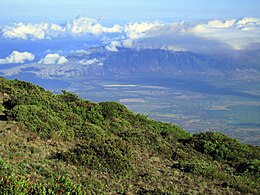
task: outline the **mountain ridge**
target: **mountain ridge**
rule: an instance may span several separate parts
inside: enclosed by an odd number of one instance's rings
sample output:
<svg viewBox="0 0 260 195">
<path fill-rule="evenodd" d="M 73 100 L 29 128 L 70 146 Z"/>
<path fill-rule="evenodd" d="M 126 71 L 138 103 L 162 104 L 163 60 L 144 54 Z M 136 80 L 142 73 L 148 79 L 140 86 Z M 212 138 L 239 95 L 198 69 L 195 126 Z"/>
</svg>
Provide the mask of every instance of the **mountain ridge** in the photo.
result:
<svg viewBox="0 0 260 195">
<path fill-rule="evenodd" d="M 195 53 L 184 51 L 173 51 L 157 49 L 144 49 L 118 48 L 118 52 L 112 52 L 105 49 L 105 47 L 98 47 L 81 51 L 81 53 L 77 52 L 72 53 L 67 56 L 68 62 L 61 64 L 51 64 L 36 63 L 28 64 L 2 70 L 0 72 L 5 76 L 17 75 L 25 73 L 32 73 L 42 78 L 76 77 L 94 76 L 99 77 L 120 75 L 118 76 L 130 75 L 134 76 L 139 75 L 149 75 L 151 74 L 160 75 L 188 74 L 186 73 L 202 75 L 205 74 L 219 76 L 238 74 L 245 73 L 249 70 L 258 72 L 259 70 L 257 62 L 250 62 L 250 56 L 244 59 L 238 59 L 232 55 L 228 56 L 218 56 Z"/>
<path fill-rule="evenodd" d="M 104 61 L 105 68 L 108 72 L 125 74 L 139 74 L 160 73 L 164 73 L 169 74 L 181 72 L 219 72 L 219 73 L 233 70 L 240 67 L 236 62 L 232 61 L 219 60 L 218 58 L 208 55 L 199 54 L 185 51 L 172 51 L 156 49 L 142 49 L 138 50 L 132 49 L 122 49 L 118 51 L 120 52 L 115 52 Z"/>
</svg>

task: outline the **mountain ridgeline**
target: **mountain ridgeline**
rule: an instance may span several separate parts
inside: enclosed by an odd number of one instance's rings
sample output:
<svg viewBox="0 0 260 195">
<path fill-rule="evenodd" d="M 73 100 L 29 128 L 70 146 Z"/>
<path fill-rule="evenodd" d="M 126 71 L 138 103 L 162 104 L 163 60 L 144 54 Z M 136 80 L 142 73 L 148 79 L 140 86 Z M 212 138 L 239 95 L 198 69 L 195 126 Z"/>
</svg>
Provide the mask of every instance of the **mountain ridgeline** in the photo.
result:
<svg viewBox="0 0 260 195">
<path fill-rule="evenodd" d="M 210 55 L 206 55 L 180 51 L 178 52 L 156 49 L 144 49 L 138 50 L 121 48 L 119 52 L 115 52 L 110 55 L 105 59 L 104 63 L 104 67 L 105 71 L 114 74 L 125 75 L 148 74 L 155 73 L 164 74 L 168 74 L 188 72 L 199 73 L 199 72 L 218 73 L 233 71 L 237 68 L 243 67 L 233 60 L 225 58 L 218 58 Z"/>
<path fill-rule="evenodd" d="M 225 75 L 241 75 L 242 72 L 244 75 L 259 74 L 259 60 L 252 60 L 251 56 L 243 57 L 238 54 L 234 54 L 227 56 L 219 56 L 212 54 L 208 54 L 194 53 L 186 51 L 173 51 L 157 49 L 144 49 L 118 48 L 116 52 L 109 51 L 104 47 L 95 47 L 79 52 L 73 52 L 66 56 L 69 62 L 62 64 L 57 63 L 52 65 L 43 63 L 32 63 L 8 68 L 0 70 L 0 75 L 4 76 L 23 75 L 32 74 L 42 78 L 65 78 L 65 79 L 78 77 L 83 78 L 87 78 L 91 77 L 98 78 L 118 76 L 145 76 L 150 75 L 163 76 L 167 76 L 191 74 L 199 76 L 200 75 L 224 76 Z"/>
<path fill-rule="evenodd" d="M 198 133 L 192 135 L 176 125 L 154 121 L 141 114 L 136 114 L 130 111 L 124 106 L 115 102 L 107 102 L 95 103 L 81 99 L 75 94 L 65 91 L 60 94 L 56 95 L 30 83 L 17 80 L 8 80 L 0 77 L 0 152 L 0 194 L 197 194 L 257 194 L 260 189 L 260 151 L 258 146 L 247 145 L 225 135 L 215 132 Z"/>
</svg>

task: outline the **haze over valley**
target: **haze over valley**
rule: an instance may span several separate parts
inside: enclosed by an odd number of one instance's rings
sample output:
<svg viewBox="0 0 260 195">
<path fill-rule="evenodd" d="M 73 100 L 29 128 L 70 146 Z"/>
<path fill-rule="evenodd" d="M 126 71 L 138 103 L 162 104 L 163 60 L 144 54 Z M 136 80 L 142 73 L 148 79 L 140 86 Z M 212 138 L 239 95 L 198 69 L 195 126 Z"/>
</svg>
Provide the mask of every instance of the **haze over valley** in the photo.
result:
<svg viewBox="0 0 260 195">
<path fill-rule="evenodd" d="M 260 97 L 259 87 L 260 77 L 259 35 L 260 19 L 247 17 L 238 19 L 212 20 L 201 22 L 152 21 L 107 25 L 101 23 L 97 20 L 82 16 L 63 24 L 45 23 L 12 23 L 1 26 L 1 45 L 0 74 L 7 78 L 17 78 L 35 83 L 57 93 L 64 89 L 78 94 L 82 97 L 96 102 L 113 100 L 124 104 L 131 109 L 155 119 L 177 124 L 191 132 L 219 131 L 237 138 L 244 142 L 259 145 Z"/>
</svg>

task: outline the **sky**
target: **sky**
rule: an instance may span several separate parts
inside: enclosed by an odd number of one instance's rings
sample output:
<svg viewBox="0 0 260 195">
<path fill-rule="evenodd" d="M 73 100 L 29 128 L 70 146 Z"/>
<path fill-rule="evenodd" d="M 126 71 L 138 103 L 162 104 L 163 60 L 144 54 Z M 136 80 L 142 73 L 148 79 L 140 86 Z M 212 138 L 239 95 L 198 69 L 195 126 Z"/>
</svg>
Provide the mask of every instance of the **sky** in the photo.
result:
<svg viewBox="0 0 260 195">
<path fill-rule="evenodd" d="M 40 0 L 0 0 L 0 65 L 11 64 L 16 64 L 34 61 L 41 63 L 67 63 L 68 61 L 64 56 L 72 51 L 80 50 L 92 47 L 103 46 L 110 51 L 117 52 L 119 47 L 124 47 L 138 49 L 142 48 L 157 49 L 163 49 L 177 51 L 189 51 L 199 53 L 229 55 L 235 51 L 247 53 L 250 50 L 260 51 L 260 0 L 155 0 Z"/>
<path fill-rule="evenodd" d="M 260 17 L 260 0 L 177 0 L 43 0 L 39 1 L 35 0 L 0 0 L 0 23 L 16 22 L 20 21 L 27 22 L 34 22 L 45 21 L 60 22 L 75 18 L 76 16 L 81 15 L 97 19 L 101 18 L 105 21 L 109 22 L 114 21 L 133 21 L 152 20 L 156 19 L 161 20 L 183 20 L 188 21 L 192 20 L 215 19 L 215 18 L 219 19 L 238 18 L 250 16 L 251 17 Z"/>
</svg>

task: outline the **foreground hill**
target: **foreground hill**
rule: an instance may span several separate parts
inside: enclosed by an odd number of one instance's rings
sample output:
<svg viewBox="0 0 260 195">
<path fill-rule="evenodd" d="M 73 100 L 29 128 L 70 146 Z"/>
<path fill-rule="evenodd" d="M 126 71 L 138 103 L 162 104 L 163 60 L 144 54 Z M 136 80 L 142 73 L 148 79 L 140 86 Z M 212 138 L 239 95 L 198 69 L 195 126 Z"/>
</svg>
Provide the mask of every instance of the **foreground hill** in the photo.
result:
<svg viewBox="0 0 260 195">
<path fill-rule="evenodd" d="M 109 193 L 114 194 L 219 194 L 243 194 L 247 193 L 256 194 L 260 189 L 260 152 L 259 147 L 243 144 L 234 139 L 218 133 L 202 133 L 192 135 L 175 125 L 154 121 L 143 115 L 133 113 L 124 106 L 114 102 L 107 102 L 95 103 L 81 99 L 77 95 L 64 91 L 59 95 L 55 95 L 33 84 L 16 80 L 12 81 L 0 78 L 0 109 L 1 113 L 0 119 L 0 194 L 64 194 L 68 193 L 75 194 Z"/>
</svg>

